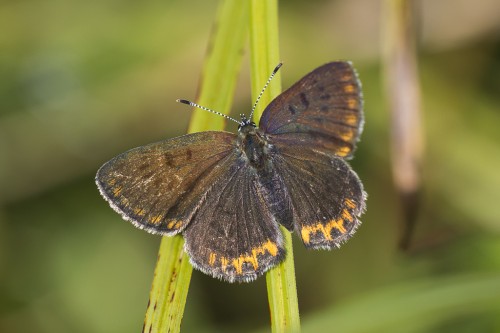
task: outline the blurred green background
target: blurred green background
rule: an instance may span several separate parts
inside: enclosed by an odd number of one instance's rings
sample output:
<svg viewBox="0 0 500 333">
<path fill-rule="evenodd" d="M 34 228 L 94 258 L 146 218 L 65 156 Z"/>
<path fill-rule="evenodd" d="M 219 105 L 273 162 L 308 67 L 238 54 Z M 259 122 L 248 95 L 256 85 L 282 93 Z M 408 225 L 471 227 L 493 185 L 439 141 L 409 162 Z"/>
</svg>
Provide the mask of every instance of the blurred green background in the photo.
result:
<svg viewBox="0 0 500 333">
<path fill-rule="evenodd" d="M 126 149 L 185 133 L 191 109 L 174 102 L 178 98 L 195 99 L 203 61 L 217 7 L 217 1 L 146 1 L 104 0 L 98 1 L 24 0 L 0 2 L 0 332 L 136 332 L 141 329 L 160 238 L 136 229 L 124 221 L 101 198 L 94 184 L 94 174 L 101 164 Z M 367 211 L 357 235 L 338 251 L 306 251 L 294 236 L 298 295 L 304 332 L 500 332 L 500 24 L 500 3 L 496 0 L 467 0 L 417 1 L 420 12 L 418 46 L 426 149 L 423 170 L 423 194 L 412 246 L 407 253 L 396 249 L 402 227 L 402 212 L 392 181 L 389 151 L 389 113 L 381 67 L 381 23 L 384 19 L 382 2 L 370 0 L 321 1 L 281 1 L 280 6 L 280 30 L 283 88 L 288 87 L 307 72 L 332 59 L 351 59 L 358 70 L 364 87 L 366 124 L 353 164 L 369 194 Z M 194 271 L 182 328 L 187 332 L 269 331 L 269 315 L 264 277 L 251 284 L 228 285 Z M 251 108 L 248 61 L 246 56 L 235 98 L 234 116 Z"/>
</svg>

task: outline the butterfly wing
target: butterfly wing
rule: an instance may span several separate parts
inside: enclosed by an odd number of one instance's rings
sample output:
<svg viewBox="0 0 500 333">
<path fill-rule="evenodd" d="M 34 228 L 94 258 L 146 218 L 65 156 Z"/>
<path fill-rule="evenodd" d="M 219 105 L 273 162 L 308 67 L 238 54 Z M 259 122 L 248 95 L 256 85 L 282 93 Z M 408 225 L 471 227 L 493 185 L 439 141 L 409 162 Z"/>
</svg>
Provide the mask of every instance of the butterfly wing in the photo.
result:
<svg viewBox="0 0 500 333">
<path fill-rule="evenodd" d="M 105 163 L 98 171 L 96 177 L 96 183 L 102 195 L 110 204 L 112 208 L 136 226 L 149 232 L 165 235 L 173 235 L 183 230 L 187 225 L 204 200 L 206 193 L 219 178 L 225 175 L 225 171 L 220 166 L 225 160 L 234 159 L 234 153 L 236 136 L 232 133 L 222 132 L 203 132 L 186 135 L 136 148 L 122 154 Z"/>
<path fill-rule="evenodd" d="M 366 196 L 359 178 L 344 160 L 351 157 L 362 130 L 363 119 L 361 87 L 355 71 L 349 62 L 332 62 L 315 69 L 271 102 L 261 117 L 260 126 L 272 147 L 271 159 L 276 173 L 280 175 L 285 185 L 287 195 L 292 211 L 294 228 L 308 248 L 332 248 L 337 247 L 352 236 L 360 222 L 358 218 L 364 210 Z"/>
<path fill-rule="evenodd" d="M 280 146 L 279 153 L 272 156 L 273 164 L 276 171 L 282 175 L 292 208 L 294 227 L 306 247 L 316 249 L 322 248 L 327 249 L 338 247 L 350 238 L 360 223 L 358 217 L 364 212 L 366 195 L 361 182 L 355 173 L 343 159 L 327 155 L 298 146 Z"/>
<path fill-rule="evenodd" d="M 283 260 L 285 256 L 282 237 L 277 223 L 265 199 L 260 192 L 256 174 L 244 160 L 237 158 L 228 162 L 223 168 L 228 171 L 225 176 L 218 180 L 207 194 L 204 204 L 195 214 L 189 227 L 182 232 L 185 238 L 185 248 L 191 260 L 192 265 L 207 274 L 229 282 L 250 282 Z"/>
<path fill-rule="evenodd" d="M 259 127 L 267 134 L 272 135 L 273 139 L 287 145 L 299 145 L 345 158 L 351 157 L 362 130 L 363 118 L 361 88 L 357 75 L 352 66 L 349 62 L 333 62 L 324 65 L 314 70 L 272 101 L 265 110 L 260 120 Z"/>
</svg>

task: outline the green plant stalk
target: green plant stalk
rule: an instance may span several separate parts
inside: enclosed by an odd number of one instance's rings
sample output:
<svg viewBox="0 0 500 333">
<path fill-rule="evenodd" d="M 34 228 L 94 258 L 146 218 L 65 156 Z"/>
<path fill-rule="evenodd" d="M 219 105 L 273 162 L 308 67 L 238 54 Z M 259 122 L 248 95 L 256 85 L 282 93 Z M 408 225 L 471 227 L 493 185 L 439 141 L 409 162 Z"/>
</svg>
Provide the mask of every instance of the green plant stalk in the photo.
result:
<svg viewBox="0 0 500 333">
<path fill-rule="evenodd" d="M 252 88 L 252 94 L 253 100 L 257 97 L 272 71 L 279 62 L 278 15 L 278 0 L 251 0 L 250 19 L 250 44 Z M 300 323 L 293 257 L 292 237 L 289 231 L 281 227 L 284 238 L 286 253 L 286 258 L 281 264 L 269 271 L 266 275 L 266 279 L 271 317 L 272 332 L 300 332 Z M 265 106 L 282 91 L 279 72 L 269 86 L 262 98 L 255 112 L 255 118 L 259 120 Z"/>
<path fill-rule="evenodd" d="M 243 53 L 241 52 L 246 41 L 248 30 L 248 12 L 246 6 L 241 6 L 241 0 L 221 0 L 216 20 L 208 48 L 197 103 L 227 114 L 230 108 Z M 151 290 L 143 328 L 143 332 L 179 332 L 184 310 L 192 272 L 192 267 L 189 262 L 189 258 L 183 250 L 184 239 L 178 235 L 173 237 L 162 237 Z M 209 130 L 222 130 L 224 126 L 224 119 L 202 110 L 195 110 L 191 119 L 188 132 L 195 132 Z"/>
</svg>

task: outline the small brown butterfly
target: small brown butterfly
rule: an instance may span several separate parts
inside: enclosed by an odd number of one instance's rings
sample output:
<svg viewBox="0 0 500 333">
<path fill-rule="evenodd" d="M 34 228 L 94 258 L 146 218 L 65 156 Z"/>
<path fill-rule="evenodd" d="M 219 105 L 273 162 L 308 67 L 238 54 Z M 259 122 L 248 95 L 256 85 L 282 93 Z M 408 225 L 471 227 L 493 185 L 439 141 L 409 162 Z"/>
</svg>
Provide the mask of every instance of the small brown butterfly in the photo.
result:
<svg viewBox="0 0 500 333">
<path fill-rule="evenodd" d="M 185 249 L 194 267 L 209 275 L 228 281 L 248 282 L 253 280 L 284 259 L 285 251 L 279 224 L 297 233 L 307 248 L 320 249 L 337 248 L 351 237 L 360 223 L 358 217 L 364 212 L 366 195 L 359 178 L 345 161 L 351 157 L 363 128 L 363 119 L 361 85 L 350 62 L 331 62 L 314 70 L 273 100 L 264 111 L 258 126 L 243 115 L 237 133 L 210 131 L 190 134 L 136 148 L 119 155 L 103 165 L 97 172 L 96 183 L 102 195 L 123 218 L 151 233 L 170 236 L 182 233 L 185 239 Z M 276 67 L 270 78 L 277 72 L 281 64 Z M 180 101 L 187 104 L 198 105 L 185 101 Z"/>
</svg>

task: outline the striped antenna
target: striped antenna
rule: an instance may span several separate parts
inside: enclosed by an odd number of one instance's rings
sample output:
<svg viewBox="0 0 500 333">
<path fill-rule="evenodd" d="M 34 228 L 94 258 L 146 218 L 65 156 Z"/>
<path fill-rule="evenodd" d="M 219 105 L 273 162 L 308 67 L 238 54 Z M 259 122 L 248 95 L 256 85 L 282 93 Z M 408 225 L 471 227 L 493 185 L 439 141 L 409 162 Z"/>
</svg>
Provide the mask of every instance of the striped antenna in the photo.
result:
<svg viewBox="0 0 500 333">
<path fill-rule="evenodd" d="M 192 107 L 196 107 L 203 110 L 211 112 L 218 115 L 235 122 L 241 125 L 241 122 L 231 117 L 219 112 L 213 110 L 202 106 L 187 100 L 181 99 L 177 99 L 176 101 L 180 103 L 186 104 L 192 106 Z"/>
<path fill-rule="evenodd" d="M 257 98 L 252 108 L 251 113 L 248 119 L 252 119 L 254 111 L 255 110 L 258 103 L 263 94 L 270 82 L 281 67 L 283 63 L 281 61 L 275 68 L 270 76 L 267 81 Z"/>
</svg>

